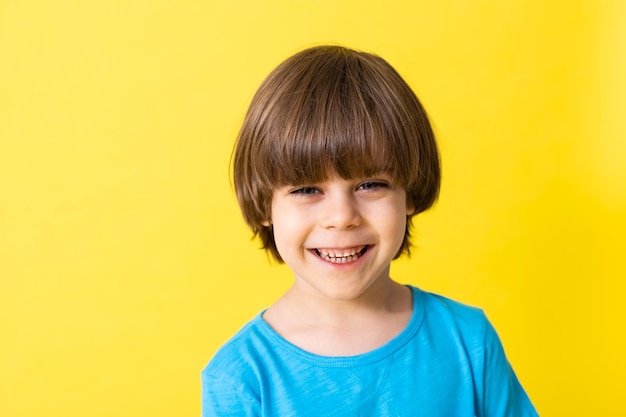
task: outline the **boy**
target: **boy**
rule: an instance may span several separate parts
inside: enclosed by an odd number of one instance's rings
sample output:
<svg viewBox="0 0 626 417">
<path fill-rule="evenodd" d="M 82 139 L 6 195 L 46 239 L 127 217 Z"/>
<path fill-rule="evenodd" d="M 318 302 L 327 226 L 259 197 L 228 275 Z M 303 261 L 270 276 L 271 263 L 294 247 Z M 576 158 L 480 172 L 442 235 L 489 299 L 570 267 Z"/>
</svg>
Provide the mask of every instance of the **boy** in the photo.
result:
<svg viewBox="0 0 626 417">
<path fill-rule="evenodd" d="M 217 352 L 203 372 L 203 416 L 537 416 L 535 411 L 507 361 L 495 331 L 481 311 L 391 280 L 389 274 L 391 261 L 409 250 L 411 218 L 434 204 L 439 191 L 440 173 L 438 149 L 426 114 L 412 90 L 386 61 L 376 56 L 336 46 L 323 46 L 307 49 L 286 60 L 267 77 L 253 99 L 236 143 L 233 164 L 235 189 L 245 220 L 276 260 L 287 264 L 294 272 L 294 284 L 279 300 L 252 320 Z"/>
</svg>

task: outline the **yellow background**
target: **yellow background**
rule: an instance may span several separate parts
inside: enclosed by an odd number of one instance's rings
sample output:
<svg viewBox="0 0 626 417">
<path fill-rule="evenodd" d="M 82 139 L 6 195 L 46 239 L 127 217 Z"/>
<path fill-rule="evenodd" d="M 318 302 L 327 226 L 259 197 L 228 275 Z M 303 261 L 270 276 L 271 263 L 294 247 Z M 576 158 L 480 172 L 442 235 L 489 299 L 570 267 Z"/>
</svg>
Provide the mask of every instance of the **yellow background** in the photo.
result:
<svg viewBox="0 0 626 417">
<path fill-rule="evenodd" d="M 443 192 L 435 210 L 418 218 L 413 259 L 400 261 L 393 267 L 393 277 L 483 308 L 495 324 L 522 383 L 543 416 L 624 416 L 625 335 L 626 133 L 623 114 L 626 107 L 626 2 L 517 0 L 379 1 L 211 1 L 204 0 L 0 1 L 0 416 L 194 416 L 199 414 L 199 372 L 222 342 L 291 284 L 287 268 L 270 265 L 242 221 L 229 183 L 228 166 L 233 141 L 251 96 L 265 75 L 284 58 L 309 45 L 331 42 L 375 52 L 389 60 L 415 89 L 432 117 L 441 145 L 444 171 Z"/>
</svg>

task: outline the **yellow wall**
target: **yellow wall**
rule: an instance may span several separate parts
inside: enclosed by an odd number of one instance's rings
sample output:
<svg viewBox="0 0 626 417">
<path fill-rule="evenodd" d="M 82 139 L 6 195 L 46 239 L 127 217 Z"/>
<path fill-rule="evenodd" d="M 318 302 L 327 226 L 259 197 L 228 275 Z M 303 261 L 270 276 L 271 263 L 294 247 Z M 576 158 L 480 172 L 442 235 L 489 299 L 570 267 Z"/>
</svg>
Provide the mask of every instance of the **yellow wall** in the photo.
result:
<svg viewBox="0 0 626 417">
<path fill-rule="evenodd" d="M 287 268 L 269 265 L 242 222 L 228 180 L 228 161 L 233 140 L 250 97 L 268 71 L 293 52 L 316 43 L 332 42 L 376 52 L 389 60 L 411 83 L 429 111 L 440 138 L 445 171 L 441 200 L 435 210 L 417 219 L 416 255 L 395 265 L 394 277 L 484 308 L 499 330 L 510 359 L 542 416 L 626 416 L 623 398 L 625 364 L 626 270 L 623 253 L 626 230 L 626 82 L 626 3 L 618 1 L 397 1 L 317 1 L 308 6 L 296 1 L 114 0 L 0 1 L 0 416 L 182 416 L 199 414 L 199 372 L 219 345 L 258 310 L 272 302 L 291 282 Z"/>
</svg>

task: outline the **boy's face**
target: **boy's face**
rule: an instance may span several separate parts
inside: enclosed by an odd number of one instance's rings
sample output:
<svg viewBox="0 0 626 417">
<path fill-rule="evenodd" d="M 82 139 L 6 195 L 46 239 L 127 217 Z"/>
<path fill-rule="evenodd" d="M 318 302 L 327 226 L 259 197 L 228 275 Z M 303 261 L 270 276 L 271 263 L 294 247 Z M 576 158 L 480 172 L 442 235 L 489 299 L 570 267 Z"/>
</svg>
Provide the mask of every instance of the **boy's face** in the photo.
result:
<svg viewBox="0 0 626 417">
<path fill-rule="evenodd" d="M 273 231 L 277 249 L 285 263 L 294 271 L 297 287 L 335 300 L 352 300 L 364 295 L 373 284 L 389 279 L 389 269 L 391 261 L 397 253 L 404 239 L 407 216 L 413 212 L 413 208 L 407 207 L 405 190 L 401 187 L 392 185 L 389 175 L 383 174 L 373 178 L 355 179 L 348 180 L 333 178 L 321 183 L 282 187 L 274 190 L 271 207 Z"/>
</svg>

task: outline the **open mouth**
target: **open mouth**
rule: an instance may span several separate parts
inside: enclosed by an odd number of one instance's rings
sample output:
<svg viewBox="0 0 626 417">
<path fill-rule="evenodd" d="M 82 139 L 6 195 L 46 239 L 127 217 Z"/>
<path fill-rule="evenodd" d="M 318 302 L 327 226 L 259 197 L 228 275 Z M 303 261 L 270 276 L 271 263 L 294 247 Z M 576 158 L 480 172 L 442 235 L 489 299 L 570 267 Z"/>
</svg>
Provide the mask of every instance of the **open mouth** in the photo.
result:
<svg viewBox="0 0 626 417">
<path fill-rule="evenodd" d="M 355 261 L 365 254 L 369 247 L 369 245 L 363 245 L 358 247 L 343 249 L 338 249 L 322 248 L 314 249 L 314 252 L 321 258 L 328 262 L 340 264 L 347 263 Z"/>
</svg>

